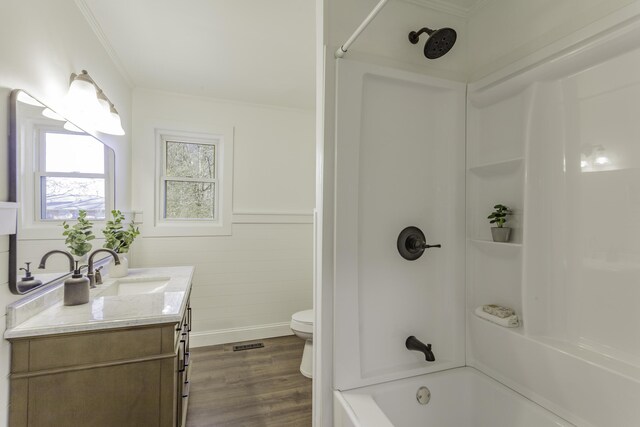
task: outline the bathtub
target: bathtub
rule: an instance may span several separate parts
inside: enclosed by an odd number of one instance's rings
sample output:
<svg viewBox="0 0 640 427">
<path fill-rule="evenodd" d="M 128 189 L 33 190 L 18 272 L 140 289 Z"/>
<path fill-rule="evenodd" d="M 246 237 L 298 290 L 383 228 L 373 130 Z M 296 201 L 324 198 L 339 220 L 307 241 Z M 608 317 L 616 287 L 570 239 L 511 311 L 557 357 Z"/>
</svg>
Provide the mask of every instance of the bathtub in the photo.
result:
<svg viewBox="0 0 640 427">
<path fill-rule="evenodd" d="M 413 427 L 417 426 L 436 427 L 568 427 L 573 425 L 471 367 L 464 367 L 341 392 L 334 391 L 334 427 Z M 416 396 L 418 389 L 425 386 L 430 390 L 430 401 L 425 406 L 419 403 Z"/>
</svg>

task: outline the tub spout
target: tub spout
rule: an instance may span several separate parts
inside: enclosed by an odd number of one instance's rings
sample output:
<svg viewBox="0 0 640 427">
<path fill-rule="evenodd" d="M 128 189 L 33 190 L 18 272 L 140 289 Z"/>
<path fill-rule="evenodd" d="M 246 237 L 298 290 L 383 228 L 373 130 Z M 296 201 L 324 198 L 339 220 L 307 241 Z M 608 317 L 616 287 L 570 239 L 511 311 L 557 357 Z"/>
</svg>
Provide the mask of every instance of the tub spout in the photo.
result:
<svg viewBox="0 0 640 427">
<path fill-rule="evenodd" d="M 435 357 L 431 349 L 431 344 L 426 345 L 419 340 L 414 336 L 409 336 L 406 340 L 405 344 L 407 349 L 410 350 L 419 351 L 425 354 L 425 360 L 431 362 L 435 361 Z"/>
</svg>

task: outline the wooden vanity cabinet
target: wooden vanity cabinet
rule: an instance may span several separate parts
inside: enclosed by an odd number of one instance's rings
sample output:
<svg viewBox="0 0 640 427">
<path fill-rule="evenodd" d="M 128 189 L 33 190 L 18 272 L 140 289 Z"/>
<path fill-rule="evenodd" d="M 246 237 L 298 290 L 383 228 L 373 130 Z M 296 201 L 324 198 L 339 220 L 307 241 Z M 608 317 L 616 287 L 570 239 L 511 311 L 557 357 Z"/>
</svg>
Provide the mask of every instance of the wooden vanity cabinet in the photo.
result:
<svg viewBox="0 0 640 427">
<path fill-rule="evenodd" d="M 189 304 L 186 314 L 183 319 L 180 329 L 180 335 L 177 341 L 178 345 L 177 372 L 176 415 L 177 425 L 180 427 L 186 426 L 186 420 L 188 401 L 189 397 L 190 383 L 191 362 L 189 340 L 192 321 L 191 315 L 192 311 Z"/>
<path fill-rule="evenodd" d="M 130 427 L 181 427 L 185 425 L 191 363 L 189 355 L 189 332 L 191 328 L 191 310 L 188 304 L 181 323 L 166 323 L 127 328 L 11 339 L 11 359 L 9 425 L 13 427 L 59 427 L 63 426 Z"/>
</svg>

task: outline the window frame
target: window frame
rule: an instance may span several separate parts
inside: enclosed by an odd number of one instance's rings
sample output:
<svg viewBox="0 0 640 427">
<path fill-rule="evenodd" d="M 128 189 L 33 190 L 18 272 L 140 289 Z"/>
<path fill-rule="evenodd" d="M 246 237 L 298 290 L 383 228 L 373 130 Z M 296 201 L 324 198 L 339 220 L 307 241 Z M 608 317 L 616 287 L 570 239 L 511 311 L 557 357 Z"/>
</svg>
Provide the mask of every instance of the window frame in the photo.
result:
<svg viewBox="0 0 640 427">
<path fill-rule="evenodd" d="M 179 138 L 162 135 L 161 140 L 162 172 L 160 179 L 160 200 L 161 206 L 158 212 L 162 222 L 174 223 L 179 222 L 208 222 L 219 223 L 219 218 L 218 210 L 219 192 L 218 181 L 219 165 L 219 153 L 220 143 L 219 139 L 185 138 Z M 167 218 L 166 213 L 167 200 L 166 199 L 166 186 L 168 181 L 183 182 L 208 183 L 214 183 L 213 212 L 213 218 Z M 185 144 L 208 145 L 214 147 L 214 174 L 213 178 L 196 178 L 167 176 L 167 143 L 180 143 Z"/>
<path fill-rule="evenodd" d="M 105 222 L 109 218 L 110 212 L 114 209 L 115 191 L 115 161 L 112 150 L 101 141 L 96 141 L 103 145 L 104 157 L 104 174 L 72 172 L 46 172 L 46 135 L 52 133 L 70 135 L 78 135 L 77 133 L 60 129 L 55 127 L 43 125 L 36 125 L 35 130 L 36 138 L 34 150 L 34 192 L 32 219 L 35 224 L 60 224 L 65 220 L 43 218 L 43 209 L 45 193 L 43 192 L 42 179 L 44 177 L 92 178 L 104 178 L 105 210 L 105 218 L 90 219 L 94 222 Z M 90 137 L 95 138 L 87 134 Z"/>
<path fill-rule="evenodd" d="M 234 127 L 209 127 L 202 131 L 189 131 L 159 127 L 154 127 L 155 171 L 154 177 L 155 187 L 153 206 L 153 219 L 145 228 L 145 235 L 152 237 L 174 237 L 231 235 L 232 215 L 233 161 Z M 184 219 L 164 218 L 165 201 L 166 157 L 166 141 L 174 141 L 200 144 L 204 141 L 215 144 L 215 175 L 216 183 L 214 203 L 214 219 Z M 205 180 L 196 177 L 193 181 L 200 182 Z"/>
</svg>

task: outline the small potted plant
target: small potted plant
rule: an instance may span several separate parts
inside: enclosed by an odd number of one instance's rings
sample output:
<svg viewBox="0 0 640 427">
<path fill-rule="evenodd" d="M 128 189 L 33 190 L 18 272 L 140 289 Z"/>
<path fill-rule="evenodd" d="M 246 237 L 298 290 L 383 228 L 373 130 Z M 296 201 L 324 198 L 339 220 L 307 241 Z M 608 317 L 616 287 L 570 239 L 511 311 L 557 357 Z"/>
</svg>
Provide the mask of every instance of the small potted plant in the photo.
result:
<svg viewBox="0 0 640 427">
<path fill-rule="evenodd" d="M 496 227 L 491 227 L 492 237 L 494 242 L 508 242 L 510 236 L 511 228 L 504 226 L 507 216 L 512 214 L 512 211 L 507 207 L 501 204 L 494 205 L 494 211 L 486 218 L 490 219 L 490 224 L 496 224 Z"/>
<path fill-rule="evenodd" d="M 128 273 L 128 260 L 126 256 L 130 249 L 131 244 L 140 233 L 138 228 L 131 222 L 126 229 L 123 223 L 125 218 L 121 211 L 117 210 L 112 210 L 111 212 L 113 219 L 108 220 L 103 231 L 105 239 L 104 248 L 110 249 L 119 254 L 120 265 L 115 265 L 112 260 L 109 269 L 109 273 L 110 277 L 125 277 Z"/>
<path fill-rule="evenodd" d="M 78 262 L 84 262 L 88 254 L 92 248 L 91 240 L 95 239 L 92 229 L 93 224 L 86 218 L 87 213 L 86 210 L 79 210 L 76 224 L 72 225 L 68 224 L 65 220 L 62 225 L 64 229 L 63 236 L 66 237 L 65 243 L 70 252 Z"/>
</svg>

